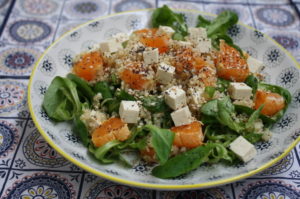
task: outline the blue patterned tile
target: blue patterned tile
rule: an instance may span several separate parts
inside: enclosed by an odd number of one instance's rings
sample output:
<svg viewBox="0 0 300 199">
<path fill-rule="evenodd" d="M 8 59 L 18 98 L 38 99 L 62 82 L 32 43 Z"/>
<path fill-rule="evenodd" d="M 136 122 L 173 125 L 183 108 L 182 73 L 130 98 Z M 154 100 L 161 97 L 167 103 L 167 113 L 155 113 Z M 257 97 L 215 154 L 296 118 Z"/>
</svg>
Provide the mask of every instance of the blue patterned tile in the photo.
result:
<svg viewBox="0 0 300 199">
<path fill-rule="evenodd" d="M 83 186 L 82 190 L 82 194 L 80 198 L 92 199 L 97 198 L 110 199 L 116 198 L 129 199 L 133 198 L 140 199 L 151 199 L 153 194 L 153 191 L 140 189 L 124 185 L 117 184 L 113 182 L 105 180 L 91 174 L 87 173 L 88 174 L 85 174 Z"/>
<path fill-rule="evenodd" d="M 22 135 L 22 128 L 23 130 L 25 124 L 25 120 L 23 119 L 17 119 L 19 120 L 11 119 L 0 119 L 0 168 L 8 168 L 12 165 L 12 160 L 16 152 L 16 150 L 20 142 L 20 139 Z"/>
<path fill-rule="evenodd" d="M 47 45 L 47 46 L 51 44 L 54 34 L 56 26 L 55 27 L 56 20 L 52 21 L 48 19 L 26 18 L 19 16 L 15 17 L 10 17 L 2 35 L 0 39 L 0 41 L 7 43 L 19 45 Z"/>
<path fill-rule="evenodd" d="M 113 13 L 118 12 L 122 12 L 132 10 L 141 9 L 150 8 L 154 8 L 155 6 L 155 0 L 111 0 L 112 2 L 112 8 L 111 12 Z"/>
<path fill-rule="evenodd" d="M 19 169 L 47 169 L 64 171 L 68 171 L 72 165 L 69 161 L 64 158 L 47 143 L 35 127 L 35 126 L 32 120 L 29 120 L 22 142 L 20 143 L 20 147 L 17 153 L 17 157 L 14 161 L 12 168 Z M 76 171 L 80 172 L 81 170 Z"/>
<path fill-rule="evenodd" d="M 263 30 L 268 28 L 278 30 L 286 30 L 287 28 L 290 30 L 299 28 L 299 21 L 297 15 L 294 10 L 291 6 L 283 5 L 274 5 L 262 6 L 252 5 L 251 7 L 256 25 L 258 30 Z"/>
<path fill-rule="evenodd" d="M 244 182 L 242 186 L 235 186 L 235 190 L 236 196 L 237 199 L 252 199 L 256 198 L 275 199 L 284 198 L 295 199 L 300 197 L 300 190 L 299 185 L 300 181 L 298 180 L 286 180 L 272 179 L 266 180 L 268 179 L 256 180 L 249 180 L 248 178 L 248 180 Z M 234 184 L 237 185 L 237 183 Z"/>
<path fill-rule="evenodd" d="M 180 191 L 158 191 L 157 196 L 158 199 L 180 199 L 184 198 L 189 199 L 203 198 L 204 199 L 229 199 L 233 198 L 232 193 L 230 186 L 231 185 L 227 185 L 225 186 L 224 186 L 216 188 L 204 189 L 200 190 Z"/>
<path fill-rule="evenodd" d="M 27 88 L 28 80 L 16 80 L 4 79 L 0 79 L 0 117 L 19 117 L 17 116 L 26 112 L 28 116 L 27 95 Z"/>
<path fill-rule="evenodd" d="M 11 75 L 22 76 L 26 75 L 29 76 L 36 62 L 39 58 L 43 51 L 43 49 L 41 48 L 33 47 L 35 48 L 22 47 L 11 45 L 7 45 L 2 47 L 0 57 L 0 75 Z"/>
<path fill-rule="evenodd" d="M 64 1 L 58 0 L 21 0 L 15 2 L 14 8 L 12 12 L 13 15 L 29 17 L 44 18 L 52 18 L 59 15 L 62 8 L 63 4 Z"/>
<path fill-rule="evenodd" d="M 160 7 L 164 5 L 168 5 L 170 8 L 179 9 L 190 9 L 202 11 L 204 10 L 204 4 L 198 3 L 189 2 L 181 1 L 159 1 L 159 2 L 158 6 Z"/>
<path fill-rule="evenodd" d="M 7 183 L 6 183 L 2 197 L 4 199 L 27 198 L 64 198 L 73 199 L 77 198 L 81 177 L 82 174 L 65 173 L 57 172 L 35 172 L 27 171 L 11 170 L 9 174 Z"/>
<path fill-rule="evenodd" d="M 102 0 L 88 0 L 84 1 L 80 0 L 74 0 L 72 1 L 67 1 L 65 4 L 63 12 L 63 16 L 69 19 L 78 20 L 88 19 L 92 19 L 98 17 L 103 16 L 108 14 L 108 10 L 109 6 L 108 1 Z"/>
</svg>

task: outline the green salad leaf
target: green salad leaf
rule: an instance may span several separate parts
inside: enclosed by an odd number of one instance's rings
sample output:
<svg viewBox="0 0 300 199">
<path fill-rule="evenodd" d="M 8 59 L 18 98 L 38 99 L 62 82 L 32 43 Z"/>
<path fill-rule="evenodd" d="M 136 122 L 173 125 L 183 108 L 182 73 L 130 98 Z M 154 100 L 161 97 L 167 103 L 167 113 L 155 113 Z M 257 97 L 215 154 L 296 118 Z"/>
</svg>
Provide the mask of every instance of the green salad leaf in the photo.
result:
<svg viewBox="0 0 300 199">
<path fill-rule="evenodd" d="M 245 83 L 246 84 L 252 88 L 252 93 L 255 94 L 258 87 L 259 81 L 254 75 L 250 75 L 246 78 Z"/>
<path fill-rule="evenodd" d="M 86 146 L 88 146 L 90 142 L 89 132 L 88 132 L 87 128 L 84 123 L 80 120 L 80 116 L 76 116 L 73 121 L 73 127 L 72 129 L 74 133 L 75 131 L 75 133 L 80 139 L 82 143 Z"/>
<path fill-rule="evenodd" d="M 175 31 L 175 33 L 173 35 L 173 39 L 178 40 L 183 40 L 186 35 L 187 37 L 188 33 L 188 27 L 185 21 L 184 15 L 180 13 L 176 13 L 171 10 L 168 6 L 164 5 L 163 7 L 155 9 L 155 10 L 152 15 L 152 21 L 151 19 L 152 24 L 153 25 L 151 26 L 156 28 L 160 26 L 168 26 L 172 27 Z"/>
<path fill-rule="evenodd" d="M 169 110 L 169 108 L 162 97 L 160 98 L 156 96 L 147 96 L 142 99 L 142 104 L 146 109 L 152 113 L 158 113 L 163 112 L 167 110 Z"/>
<path fill-rule="evenodd" d="M 165 129 L 159 128 L 153 125 L 148 125 L 150 124 L 146 125 L 142 128 L 149 131 L 151 135 L 151 142 L 156 153 L 157 158 L 159 162 L 161 165 L 165 163 L 168 160 L 171 150 L 175 134 L 171 131 L 167 129 Z"/>
<path fill-rule="evenodd" d="M 112 163 L 116 161 L 116 158 L 111 155 L 113 154 L 112 152 L 113 150 L 112 149 L 116 148 L 120 143 L 120 141 L 114 140 L 113 140 L 100 147 L 96 148 L 94 146 L 90 145 L 89 146 L 89 150 L 95 157 L 98 160 L 102 163 L 104 164 L 108 164 Z"/>
<path fill-rule="evenodd" d="M 103 99 L 105 99 L 112 98 L 113 96 L 112 91 L 111 91 L 109 83 L 105 81 L 100 81 L 95 84 L 93 89 L 95 93 L 101 93 Z"/>
<path fill-rule="evenodd" d="M 56 76 L 52 81 L 50 85 L 45 94 L 42 106 L 45 111 L 50 118 L 56 121 L 65 121 L 73 119 L 76 114 L 80 111 L 81 111 L 81 104 L 78 95 L 77 91 L 76 84 L 71 81 L 71 80 L 57 76 Z"/>
<path fill-rule="evenodd" d="M 67 76 L 67 78 L 71 80 L 76 84 L 77 88 L 77 90 L 81 92 L 84 96 L 88 98 L 91 103 L 95 94 L 94 92 L 88 83 L 83 79 L 79 77 L 78 76 L 71 73 L 70 72 Z"/>
<path fill-rule="evenodd" d="M 211 154 L 214 149 L 220 145 L 213 143 L 207 143 L 206 145 L 200 146 L 180 154 L 176 156 L 169 159 L 164 165 L 160 165 L 156 167 L 152 170 L 152 174 L 157 177 L 165 179 L 169 178 L 173 178 L 181 175 L 191 171 L 197 168 L 202 164 L 208 161 Z M 224 154 L 225 158 L 227 158 L 227 154 L 225 152 Z"/>
</svg>

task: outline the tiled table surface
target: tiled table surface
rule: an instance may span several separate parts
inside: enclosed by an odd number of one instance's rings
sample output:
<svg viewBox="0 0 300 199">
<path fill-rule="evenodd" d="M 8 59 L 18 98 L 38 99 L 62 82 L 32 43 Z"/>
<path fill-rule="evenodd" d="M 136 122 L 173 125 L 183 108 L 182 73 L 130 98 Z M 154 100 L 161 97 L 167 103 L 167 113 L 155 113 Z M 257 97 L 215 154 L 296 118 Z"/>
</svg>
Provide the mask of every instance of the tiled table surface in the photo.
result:
<svg viewBox="0 0 300 199">
<path fill-rule="evenodd" d="M 195 9 L 208 12 L 218 13 L 226 8 L 238 12 L 241 21 L 254 27 L 271 36 L 288 50 L 300 61 L 300 22 L 299 17 L 300 1 L 274 0 L 275 1 L 261 0 L 203 1 L 199 0 L 179 1 L 145 0 L 20 0 L 0 0 L 0 39 L 0 198 L 36 198 L 58 198 L 62 199 L 73 198 L 181 198 L 191 199 L 195 198 L 212 199 L 244 198 L 251 199 L 255 198 L 262 199 L 293 199 L 300 198 L 300 145 L 293 149 L 291 153 L 277 164 L 257 175 L 247 179 L 220 187 L 210 189 L 181 192 L 143 190 L 113 183 L 102 179 L 84 171 L 67 161 L 54 151 L 42 138 L 35 127 L 30 117 L 27 105 L 27 88 L 29 76 L 34 64 L 46 47 L 67 30 L 90 19 L 112 13 L 129 10 L 161 6 L 165 4 L 175 8 Z"/>
</svg>

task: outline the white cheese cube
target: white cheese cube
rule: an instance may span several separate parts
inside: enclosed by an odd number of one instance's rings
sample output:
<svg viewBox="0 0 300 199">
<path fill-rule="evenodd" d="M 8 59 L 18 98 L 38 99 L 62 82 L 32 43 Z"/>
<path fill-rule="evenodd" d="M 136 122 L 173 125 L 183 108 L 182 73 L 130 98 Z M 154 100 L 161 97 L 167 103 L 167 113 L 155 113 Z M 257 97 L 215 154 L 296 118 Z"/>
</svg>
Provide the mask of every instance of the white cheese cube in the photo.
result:
<svg viewBox="0 0 300 199">
<path fill-rule="evenodd" d="M 118 33 L 112 36 L 113 40 L 114 40 L 118 43 L 122 43 L 121 44 L 126 41 L 129 40 L 129 36 L 125 33 Z"/>
<path fill-rule="evenodd" d="M 202 39 L 202 40 L 200 39 L 196 47 L 197 50 L 201 53 L 209 53 L 212 47 L 211 44 L 211 39 Z"/>
<path fill-rule="evenodd" d="M 143 54 L 144 63 L 147 65 L 151 64 L 156 63 L 158 62 L 159 52 L 157 48 L 154 48 L 156 49 L 145 51 L 144 50 Z"/>
<path fill-rule="evenodd" d="M 234 152 L 242 161 L 247 162 L 254 158 L 256 156 L 257 152 L 254 145 L 247 141 L 243 136 L 240 136 L 234 140 L 229 146 L 230 150 Z"/>
<path fill-rule="evenodd" d="M 174 86 L 165 91 L 165 101 L 168 106 L 174 110 L 176 110 L 184 106 L 186 106 L 186 95 L 185 91 L 178 87 L 178 86 Z"/>
<path fill-rule="evenodd" d="M 204 96 L 203 98 L 204 89 L 199 87 L 192 87 L 194 88 L 189 88 L 188 90 L 188 94 L 190 94 L 191 98 L 191 102 L 194 104 L 201 106 L 205 101 Z"/>
<path fill-rule="evenodd" d="M 263 62 L 256 59 L 250 56 L 249 56 L 247 60 L 247 62 L 249 69 L 251 73 L 258 73 L 262 70 L 264 66 Z"/>
<path fill-rule="evenodd" d="M 113 53 L 119 50 L 120 49 L 122 49 L 122 47 L 121 43 L 119 43 L 112 39 L 109 40 L 105 42 L 100 43 L 100 50 L 103 52 Z"/>
<path fill-rule="evenodd" d="M 206 39 L 207 37 L 207 33 L 205 28 L 189 28 L 188 32 L 189 30 L 189 33 L 188 40 L 192 42 L 193 43 L 197 44 L 200 41 L 198 40 Z"/>
<path fill-rule="evenodd" d="M 171 114 L 172 119 L 175 125 L 175 126 L 179 126 L 183 125 L 190 124 L 193 120 L 191 113 L 188 107 L 186 106 L 173 112 Z"/>
<path fill-rule="evenodd" d="M 157 70 L 157 78 L 158 82 L 160 82 L 162 84 L 167 84 L 171 82 L 175 73 L 175 67 L 172 66 L 164 63 L 160 63 L 160 64 Z"/>
<path fill-rule="evenodd" d="M 119 114 L 122 120 L 127 123 L 137 123 L 139 119 L 139 115 L 140 109 L 137 102 L 135 101 L 121 101 L 120 107 L 119 110 Z"/>
<path fill-rule="evenodd" d="M 234 99 L 239 99 L 237 100 L 244 99 L 249 99 L 252 95 L 252 88 L 247 85 L 244 83 L 235 82 L 231 82 L 229 85 L 228 90 L 229 93 L 231 98 Z"/>
<path fill-rule="evenodd" d="M 158 30 L 156 34 L 159 35 L 164 35 L 164 34 L 169 36 L 170 37 L 176 32 L 173 30 L 174 29 L 168 26 L 159 26 Z"/>
</svg>

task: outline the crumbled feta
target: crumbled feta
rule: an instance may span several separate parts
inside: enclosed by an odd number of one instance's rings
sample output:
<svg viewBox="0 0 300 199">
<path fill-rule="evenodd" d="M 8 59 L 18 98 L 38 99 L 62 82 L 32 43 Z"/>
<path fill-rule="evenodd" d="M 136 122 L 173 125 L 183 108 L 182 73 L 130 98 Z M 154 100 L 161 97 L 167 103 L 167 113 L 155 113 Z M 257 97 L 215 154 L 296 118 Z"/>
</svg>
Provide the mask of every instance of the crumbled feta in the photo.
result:
<svg viewBox="0 0 300 199">
<path fill-rule="evenodd" d="M 191 99 L 191 103 L 201 106 L 205 101 L 205 98 L 203 97 L 204 91 L 204 89 L 199 87 L 192 87 L 194 88 L 189 88 L 188 91 L 189 95 L 190 93 Z"/>
<path fill-rule="evenodd" d="M 196 47 L 197 50 L 201 53 L 209 53 L 212 47 L 211 46 L 211 39 L 200 39 L 198 42 L 197 46 Z"/>
<path fill-rule="evenodd" d="M 250 108 L 252 108 L 254 105 L 254 101 L 252 99 L 248 98 L 246 99 L 239 100 L 235 100 L 234 99 L 233 104 L 238 105 L 246 106 Z"/>
<path fill-rule="evenodd" d="M 272 137 L 272 132 L 268 129 L 266 129 L 262 132 L 263 136 L 262 134 L 262 139 L 265 141 L 269 141 Z"/>
<path fill-rule="evenodd" d="M 145 65 L 147 65 L 151 64 L 156 63 L 158 62 L 159 52 L 157 48 L 154 48 L 156 49 L 144 51 L 143 53 L 143 57 Z"/>
<path fill-rule="evenodd" d="M 122 47 L 121 43 L 119 43 L 112 39 L 109 40 L 105 42 L 100 43 L 100 50 L 103 52 L 113 53 L 119 50 L 120 49 L 122 49 Z"/>
<path fill-rule="evenodd" d="M 183 125 L 190 124 L 193 120 L 191 113 L 188 107 L 186 106 L 184 107 L 179 109 L 171 113 L 171 116 L 173 121 L 175 125 L 175 126 L 179 126 Z"/>
<path fill-rule="evenodd" d="M 229 84 L 228 91 L 229 93 L 231 98 L 239 100 L 244 99 L 249 99 L 252 95 L 252 88 L 245 84 L 245 83 L 232 82 Z"/>
<path fill-rule="evenodd" d="M 159 26 L 158 30 L 156 34 L 159 35 L 164 35 L 164 34 L 169 36 L 170 38 L 175 32 L 171 27 L 167 26 Z"/>
<path fill-rule="evenodd" d="M 135 101 L 126 101 L 122 100 L 120 105 L 119 112 L 119 114 L 122 120 L 127 123 L 137 123 L 139 119 L 139 115 L 140 109 L 137 102 Z"/>
<path fill-rule="evenodd" d="M 84 109 L 83 112 L 84 113 L 80 116 L 80 120 L 85 124 L 89 131 L 90 132 L 91 132 L 100 126 L 107 118 L 105 114 L 99 111 L 92 110 L 88 109 Z"/>
<path fill-rule="evenodd" d="M 187 41 L 179 41 L 175 40 L 177 41 L 173 41 L 173 45 L 176 46 L 184 48 L 191 47 L 192 47 L 192 43 Z"/>
<path fill-rule="evenodd" d="M 189 30 L 189 33 L 188 40 L 195 44 L 199 43 L 200 40 L 208 38 L 207 37 L 207 33 L 205 28 L 201 28 L 202 27 L 198 28 L 189 28 L 188 32 Z"/>
<path fill-rule="evenodd" d="M 162 84 L 167 84 L 171 82 L 175 73 L 175 67 L 172 66 L 164 63 L 160 63 L 157 70 L 157 78 L 158 82 L 160 82 Z"/>
<path fill-rule="evenodd" d="M 122 43 L 128 40 L 129 40 L 129 36 L 125 33 L 118 33 L 112 36 L 112 38 L 118 43 Z"/>
<path fill-rule="evenodd" d="M 263 62 L 256 59 L 250 56 L 249 56 L 247 60 L 247 62 L 249 69 L 251 73 L 258 73 L 262 70 L 264 66 Z"/>
<path fill-rule="evenodd" d="M 257 152 L 254 145 L 252 144 L 248 141 L 242 136 L 240 136 L 234 140 L 229 146 L 230 150 L 234 152 L 239 158 L 245 162 L 247 162 L 254 158 L 256 156 Z"/>
<path fill-rule="evenodd" d="M 186 105 L 186 95 L 185 91 L 177 86 L 174 86 L 165 91 L 165 100 L 166 104 L 174 110 L 176 110 Z"/>
</svg>

